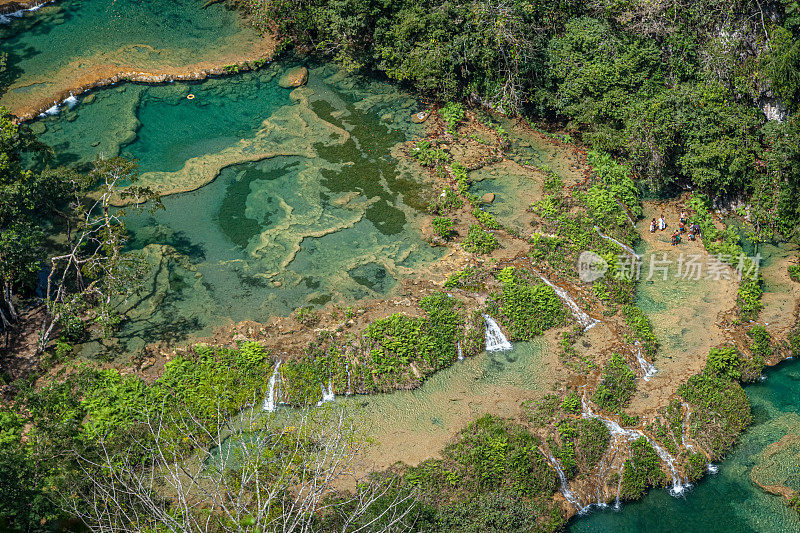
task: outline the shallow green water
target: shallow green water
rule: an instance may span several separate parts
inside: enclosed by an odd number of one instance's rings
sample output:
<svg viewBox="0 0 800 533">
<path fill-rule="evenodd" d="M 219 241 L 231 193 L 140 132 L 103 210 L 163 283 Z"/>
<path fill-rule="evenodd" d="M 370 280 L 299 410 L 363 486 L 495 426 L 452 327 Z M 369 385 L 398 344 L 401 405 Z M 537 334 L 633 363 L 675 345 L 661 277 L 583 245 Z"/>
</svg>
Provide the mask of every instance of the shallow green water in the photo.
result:
<svg viewBox="0 0 800 533">
<path fill-rule="evenodd" d="M 186 165 L 222 169 L 216 179 L 194 191 L 164 197 L 165 211 L 127 216 L 131 250 L 141 250 L 152 267 L 143 289 L 121 307 L 131 319 L 122 327 L 120 351 L 131 351 L 153 340 L 181 340 L 231 320 L 267 320 L 270 316 L 287 314 L 301 305 L 321 305 L 331 300 L 345 304 L 388 293 L 412 269 L 442 255 L 423 241 L 416 222 L 428 194 L 421 174 L 390 157 L 391 149 L 417 131 L 408 120 L 417 103 L 385 84 L 358 82 L 325 67 L 312 69 L 310 85 L 292 92 L 276 85 L 282 67 L 275 66 L 266 71 L 200 83 L 153 86 L 125 85 L 100 91 L 70 111 L 36 121 L 34 127 L 45 130 L 39 138 L 57 149 L 60 162 L 84 167 L 99 153 L 138 158 L 143 178 L 157 186 L 161 180 L 193 180 L 198 172 L 186 172 Z"/>
<path fill-rule="evenodd" d="M 0 92 L 9 89 L 0 102 L 15 109 L 30 102 L 53 96 L 59 91 L 88 83 L 99 77 L 107 77 L 114 71 L 180 68 L 205 61 L 232 62 L 237 54 L 248 53 L 259 39 L 255 31 L 247 27 L 236 13 L 219 3 L 203 10 L 201 0 L 62 0 L 0 25 L 0 53 L 8 54 L 8 67 L 0 82 Z"/>
<path fill-rule="evenodd" d="M 754 423 L 744 434 L 741 442 L 720 466 L 718 474 L 709 474 L 682 498 L 674 498 L 664 490 L 652 490 L 640 501 L 623 505 L 622 510 L 597 510 L 588 516 L 576 519 L 570 525 L 570 532 L 696 532 L 715 533 L 762 532 L 766 533 L 799 531 L 800 525 L 797 514 L 786 506 L 779 497 L 766 493 L 751 482 L 750 473 L 759 453 L 766 447 L 789 433 L 800 434 L 800 362 L 794 359 L 765 372 L 767 379 L 760 383 L 747 386 L 746 390 L 753 407 Z M 800 476 L 800 466 L 794 464 L 795 476 Z"/>
</svg>

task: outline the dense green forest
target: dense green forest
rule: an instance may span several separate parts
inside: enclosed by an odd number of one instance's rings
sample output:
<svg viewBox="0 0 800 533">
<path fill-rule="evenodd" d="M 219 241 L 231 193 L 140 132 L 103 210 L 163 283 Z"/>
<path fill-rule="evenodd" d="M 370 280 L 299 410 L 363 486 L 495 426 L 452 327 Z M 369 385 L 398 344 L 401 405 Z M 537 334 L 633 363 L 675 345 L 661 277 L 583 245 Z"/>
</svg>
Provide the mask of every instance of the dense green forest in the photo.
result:
<svg viewBox="0 0 800 533">
<path fill-rule="evenodd" d="M 791 234 L 800 217 L 796 199 L 800 193 L 800 126 L 795 115 L 800 101 L 800 3 L 791 1 L 569 1 L 542 2 L 524 1 L 249 0 L 243 3 L 264 31 L 274 31 L 296 49 L 333 58 L 349 69 L 382 73 L 437 101 L 460 99 L 537 120 L 560 122 L 589 146 L 625 158 L 649 188 L 667 193 L 689 187 L 711 193 L 712 197 L 728 200 L 749 199 L 749 214 L 760 237 L 775 230 Z"/>
<path fill-rule="evenodd" d="M 110 302 L 132 291 L 143 267 L 126 248 L 125 211 L 161 207 L 152 190 L 136 187 L 137 166 L 121 158 L 98 159 L 87 175 L 47 167 L 51 151 L 0 107 L 0 317 L 6 349 L 22 321 L 14 303 L 35 295 L 43 263 L 50 267 L 44 294 L 44 327 L 36 338 L 44 366 L 58 361 L 59 371 L 48 384 L 26 379 L 7 387 L 0 417 L 0 529 L 34 531 L 79 529 L 78 521 L 105 531 L 363 531 L 386 530 L 467 531 L 555 531 L 564 527 L 564 516 L 553 498 L 560 482 L 542 450 L 549 449 L 571 477 L 592 470 L 611 444 L 608 428 L 596 418 L 581 418 L 582 399 L 574 389 L 525 407 L 529 419 L 518 423 L 486 415 L 465 426 L 437 459 L 369 475 L 346 491 L 356 455 L 370 443 L 355 420 L 334 409 L 313 409 L 328 385 L 365 394 L 388 391 L 399 382 L 410 387 L 483 348 L 483 315 L 438 292 L 419 301 L 419 317 L 394 314 L 373 321 L 356 339 L 357 357 L 326 331 L 301 359 L 283 362 L 284 396 L 295 408 L 292 420 L 257 413 L 279 368 L 271 353 L 255 343 L 242 343 L 235 349 L 194 345 L 165 364 L 162 375 L 150 382 L 96 365 L 80 364 L 66 356 L 90 326 L 110 333 L 122 320 Z M 464 119 L 464 108 L 488 107 L 573 136 L 589 148 L 589 163 L 600 178 L 593 189 L 633 242 L 626 206 L 640 216 L 642 193 L 667 197 L 687 189 L 700 192 L 691 208 L 712 252 L 730 249 L 727 233 L 715 230 L 710 204 L 727 206 L 749 216 L 751 239 L 796 238 L 800 212 L 800 3 L 787 1 L 654 1 L 236 0 L 262 31 L 278 34 L 285 50 L 335 61 L 350 71 L 390 78 L 429 101 L 451 129 Z M 733 348 L 711 350 L 706 367 L 677 392 L 698 418 L 691 429 L 717 459 L 723 457 L 753 417 L 740 382 L 758 379 L 770 346 L 769 334 L 750 328 L 756 364 Z M 495 273 L 488 308 L 515 341 L 531 339 L 567 322 L 568 312 L 554 291 L 529 271 L 507 267 Z M 639 498 L 650 487 L 668 483 L 653 445 L 642 435 L 618 477 L 622 498 Z M 621 417 L 636 388 L 635 372 L 614 352 L 591 399 L 603 410 Z M 656 354 L 658 343 L 645 313 L 631 303 L 634 283 L 617 282 L 612 300 L 649 358 Z M 607 220 L 590 209 L 572 217 L 554 207 L 550 222 L 588 243 Z M 476 206 L 464 249 L 486 254 L 501 246 L 489 229 L 501 228 L 496 219 Z M 741 319 L 757 318 L 761 288 L 751 298 L 740 292 Z M 416 158 L 424 166 L 439 167 L 436 150 L 422 140 Z M 432 224 L 443 241 L 453 237 L 453 219 L 439 215 Z M 452 275 L 445 288 L 465 288 L 474 273 L 467 270 Z M 689 455 L 692 481 L 704 474 L 705 456 Z M 466 170 L 454 161 L 453 175 L 469 192 Z M 545 443 L 534 432 L 548 423 L 558 429 Z M 313 311 L 299 308 L 297 321 L 313 326 Z M 563 335 L 568 356 L 581 329 Z M 47 170 L 27 171 L 26 157 L 36 159 Z M 112 209 L 111 197 L 130 200 L 127 209 Z M 430 214 L 447 215 L 446 194 Z M 673 426 L 680 430 L 684 415 L 673 405 Z M 545 253 L 546 242 L 534 245 L 530 257 Z"/>
</svg>

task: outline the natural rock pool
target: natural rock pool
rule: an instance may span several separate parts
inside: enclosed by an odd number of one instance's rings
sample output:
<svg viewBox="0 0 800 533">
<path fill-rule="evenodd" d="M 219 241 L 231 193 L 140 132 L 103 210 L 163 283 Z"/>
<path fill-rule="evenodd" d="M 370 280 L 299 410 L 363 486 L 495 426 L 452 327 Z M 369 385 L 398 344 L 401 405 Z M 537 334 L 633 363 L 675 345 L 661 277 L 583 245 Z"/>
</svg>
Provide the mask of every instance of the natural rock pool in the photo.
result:
<svg viewBox="0 0 800 533">
<path fill-rule="evenodd" d="M 191 0 L 62 0 L 25 13 L 20 17 L 5 17 L 5 23 L 0 24 L 0 53 L 8 54 L 7 69 L 0 80 L 1 103 L 19 115 L 35 113 L 51 106 L 54 100 L 60 100 L 98 81 L 121 75 L 185 75 L 262 57 L 271 49 L 271 41 L 265 41 L 234 11 L 219 2 L 203 10 L 203 2 Z"/>
<path fill-rule="evenodd" d="M 406 275 L 443 254 L 423 241 L 417 222 L 426 203 L 425 175 L 392 157 L 392 152 L 419 129 L 408 120 L 418 103 L 384 83 L 359 82 L 325 66 L 312 69 L 308 86 L 290 90 L 275 83 L 282 68 L 277 66 L 262 71 L 199 83 L 144 86 L 129 84 L 96 92 L 74 107 L 33 123 L 43 141 L 57 148 L 58 162 L 86 166 L 99 153 L 111 156 L 119 154 L 139 160 L 142 182 L 166 193 L 189 191 L 164 197 L 165 211 L 128 216 L 127 223 L 133 237 L 128 248 L 141 251 L 152 268 L 143 289 L 122 306 L 129 317 L 120 334 L 120 351 L 131 352 L 154 340 L 180 341 L 230 321 L 250 320 L 265 321 L 272 315 L 286 315 L 298 307 L 336 302 L 350 304 L 360 299 L 385 295 Z"/>
<path fill-rule="evenodd" d="M 753 407 L 754 424 L 743 434 L 739 443 L 723 463 L 716 465 L 718 473 L 709 474 L 682 497 L 676 499 L 665 490 L 652 489 L 642 500 L 623 504 L 622 510 L 606 509 L 593 509 L 590 515 L 576 518 L 570 524 L 570 532 L 688 532 L 726 533 L 751 531 L 764 532 L 787 532 L 800 530 L 800 518 L 778 496 L 767 493 L 751 481 L 751 469 L 764 461 L 764 449 L 788 435 L 800 436 L 800 407 L 796 399 L 800 396 L 800 360 L 791 360 L 765 371 L 766 380 L 744 387 Z M 789 470 L 779 477 L 797 491 L 800 486 L 800 465 L 796 463 L 786 465 Z"/>
</svg>

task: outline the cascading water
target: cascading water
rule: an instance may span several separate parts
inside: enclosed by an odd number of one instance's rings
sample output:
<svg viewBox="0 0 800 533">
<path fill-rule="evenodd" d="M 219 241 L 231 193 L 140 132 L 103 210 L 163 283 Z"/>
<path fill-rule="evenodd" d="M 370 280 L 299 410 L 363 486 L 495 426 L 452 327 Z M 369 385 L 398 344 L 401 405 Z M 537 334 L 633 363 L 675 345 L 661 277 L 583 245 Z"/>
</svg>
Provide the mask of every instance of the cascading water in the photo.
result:
<svg viewBox="0 0 800 533">
<path fill-rule="evenodd" d="M 669 490 L 670 494 L 677 497 L 681 494 L 692 485 L 681 478 L 675 465 L 675 458 L 655 441 L 641 431 L 636 429 L 624 429 L 617 423 L 594 413 L 585 398 L 585 389 L 581 399 L 583 408 L 582 413 L 582 418 L 597 418 L 607 427 L 614 438 L 624 438 L 630 442 L 642 437 L 646 438 L 656 451 L 660 458 L 667 466 L 670 471 L 672 479 L 672 485 Z"/>
<path fill-rule="evenodd" d="M 491 317 L 487 315 L 484 315 L 486 325 L 485 340 L 485 350 L 491 352 L 504 351 L 513 350 L 513 345 L 508 340 L 495 320 Z"/>
<path fill-rule="evenodd" d="M 594 226 L 594 228 L 597 232 L 600 237 L 611 242 L 613 242 L 622 248 L 628 253 L 637 259 L 641 257 L 634 251 L 634 249 L 627 245 L 610 236 L 603 234 L 598 226 Z"/>
<path fill-rule="evenodd" d="M 549 453 L 548 458 L 550 462 L 556 470 L 560 483 L 560 489 L 566 500 L 577 508 L 579 515 L 586 509 L 580 503 L 576 496 L 569 488 L 566 476 L 558 461 Z"/>
<path fill-rule="evenodd" d="M 458 360 L 460 361 L 464 359 L 464 358 L 460 341 L 457 344 L 457 348 Z"/>
<path fill-rule="evenodd" d="M 681 479 L 676 467 L 675 466 L 675 460 L 673 456 L 652 439 L 646 437 L 658 454 L 661 459 L 666 463 L 670 471 L 672 479 L 672 486 L 669 490 L 670 494 L 677 497 L 682 494 L 687 489 L 691 487 L 691 484 Z"/>
<path fill-rule="evenodd" d="M 277 398 L 276 387 L 279 376 L 279 368 L 282 361 L 277 361 L 273 373 L 270 378 L 268 385 L 268 392 L 263 403 L 263 410 L 270 412 L 274 412 L 277 406 Z"/>
<path fill-rule="evenodd" d="M 650 363 L 643 357 L 642 353 L 641 346 L 638 341 L 636 343 L 637 347 L 636 356 L 638 363 L 644 374 L 643 377 L 644 381 L 648 381 L 657 371 L 654 365 Z"/>
<path fill-rule="evenodd" d="M 623 465 L 621 465 L 618 475 L 619 477 L 618 482 L 617 493 L 615 501 L 614 508 L 618 510 L 621 508 L 621 491 L 623 476 Z"/>
<path fill-rule="evenodd" d="M 351 373 L 349 367 L 349 363 L 346 363 L 347 385 L 347 390 L 346 394 L 347 396 L 352 395 Z"/>
<path fill-rule="evenodd" d="M 584 331 L 588 330 L 595 326 L 599 321 L 593 318 L 583 311 L 577 303 L 570 296 L 565 290 L 555 285 L 542 275 L 537 272 L 538 277 L 547 285 L 554 289 L 559 298 L 569 307 L 573 315 L 581 326 L 584 327 Z"/>
<path fill-rule="evenodd" d="M 324 403 L 328 402 L 332 402 L 335 400 L 335 396 L 332 382 L 332 378 L 329 378 L 328 388 L 326 389 L 325 385 L 321 384 L 322 395 L 322 399 L 317 403 L 317 406 L 321 406 Z"/>
</svg>

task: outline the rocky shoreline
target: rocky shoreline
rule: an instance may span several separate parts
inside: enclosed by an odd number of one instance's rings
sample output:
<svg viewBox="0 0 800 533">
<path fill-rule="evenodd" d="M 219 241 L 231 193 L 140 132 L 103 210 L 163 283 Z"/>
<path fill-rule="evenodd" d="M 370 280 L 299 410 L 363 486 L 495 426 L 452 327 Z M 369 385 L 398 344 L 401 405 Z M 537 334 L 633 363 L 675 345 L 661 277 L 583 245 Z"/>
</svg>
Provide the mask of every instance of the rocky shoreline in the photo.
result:
<svg viewBox="0 0 800 533">
<path fill-rule="evenodd" d="M 22 11 L 35 9 L 49 3 L 55 2 L 57 0 L 0 0 L 0 15 L 6 15 Z"/>
</svg>

